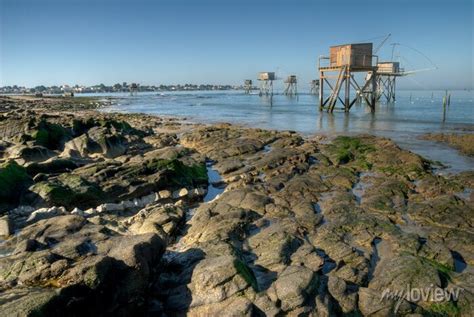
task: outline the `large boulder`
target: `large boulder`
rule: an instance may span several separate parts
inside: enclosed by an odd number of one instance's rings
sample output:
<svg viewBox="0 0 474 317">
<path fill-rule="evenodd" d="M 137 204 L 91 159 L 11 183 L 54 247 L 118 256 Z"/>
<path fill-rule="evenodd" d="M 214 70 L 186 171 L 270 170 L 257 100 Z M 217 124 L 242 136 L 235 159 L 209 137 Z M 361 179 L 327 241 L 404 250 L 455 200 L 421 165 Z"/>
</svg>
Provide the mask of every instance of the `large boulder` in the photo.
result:
<svg viewBox="0 0 474 317">
<path fill-rule="evenodd" d="M 87 134 L 83 134 L 65 143 L 63 152 L 61 155 L 65 157 L 73 157 L 75 156 L 86 157 L 90 154 L 103 152 L 99 145 L 95 143 L 89 138 Z"/>
<path fill-rule="evenodd" d="M 318 281 L 313 271 L 303 266 L 288 266 L 280 275 L 274 283 L 274 287 L 276 292 L 276 295 L 281 302 L 281 309 L 284 311 L 290 311 L 303 305 L 305 301 L 317 288 Z"/>
<path fill-rule="evenodd" d="M 197 187 L 207 185 L 208 179 L 205 164 L 189 159 L 189 162 L 184 162 L 179 159 L 155 159 L 145 160 L 141 157 L 136 157 L 124 163 L 116 161 L 95 162 L 74 170 L 73 175 L 78 176 L 90 183 L 95 184 L 105 193 L 105 197 L 110 197 L 114 201 L 120 201 L 138 198 L 163 190 L 171 190 L 184 188 Z"/>
<path fill-rule="evenodd" d="M 63 314 L 97 314 L 101 312 L 114 312 L 118 314 L 128 314 L 140 311 L 154 266 L 159 261 L 164 250 L 164 243 L 156 234 L 148 234 L 129 236 L 122 236 L 114 234 L 102 226 L 90 223 L 80 216 L 68 215 L 40 221 L 24 228 L 17 236 L 15 242 L 8 240 L 4 248 L 12 250 L 10 254 L 0 258 L 0 286 L 10 294 L 22 293 L 25 285 L 31 288 L 32 298 L 20 296 L 3 297 L 1 304 L 14 314 L 21 314 L 25 309 L 48 315 Z"/>
<path fill-rule="evenodd" d="M 52 174 L 56 174 L 60 173 L 69 172 L 75 169 L 80 165 L 76 162 L 74 160 L 61 158 L 57 157 L 54 157 L 49 159 L 42 162 L 35 162 L 30 164 L 26 167 L 27 173 L 33 177 L 41 173 L 45 175 Z"/>
<path fill-rule="evenodd" d="M 35 143 L 51 150 L 57 150 L 61 149 L 66 141 L 70 139 L 71 135 L 70 131 L 59 124 L 50 122 L 44 118 L 41 118 L 39 122 L 35 126 L 32 130 L 31 136 Z"/>
<path fill-rule="evenodd" d="M 189 288 L 193 296 L 190 306 L 191 308 L 199 306 L 222 302 L 250 286 L 249 282 L 239 273 L 237 261 L 233 256 L 221 256 L 213 258 L 207 258 L 198 263 L 193 272 Z"/>
<path fill-rule="evenodd" d="M 71 140 L 65 144 L 63 154 L 65 156 L 77 156 L 84 157 L 98 155 L 108 158 L 115 158 L 125 153 L 127 148 L 126 141 L 124 137 L 120 134 L 112 134 L 107 128 L 93 127 L 86 133 Z"/>
<path fill-rule="evenodd" d="M 54 152 L 43 146 L 37 145 L 29 146 L 21 144 L 10 147 L 7 149 L 6 154 L 10 159 L 13 159 L 20 164 L 23 165 L 34 162 L 41 162 L 46 160 L 54 156 L 55 154 Z"/>
<path fill-rule="evenodd" d="M 7 290 L 3 292 L 0 292 L 0 307 L 4 316 L 31 316 L 39 313 L 51 303 L 59 294 L 59 290 L 51 288 L 50 289 L 42 288 L 18 287 L 18 288 Z"/>
<path fill-rule="evenodd" d="M 10 221 L 8 216 L 2 216 L 4 217 L 0 217 L 0 237 L 5 238 L 3 237 L 8 237 L 11 233 L 11 226 Z"/>
<path fill-rule="evenodd" d="M 235 207 L 246 209 L 254 211 L 262 215 L 265 213 L 265 206 L 271 201 L 269 197 L 253 191 L 246 189 L 237 189 L 239 190 L 226 191 L 221 195 L 219 200 L 228 204 Z"/>
<path fill-rule="evenodd" d="M 0 212 L 10 206 L 17 204 L 22 194 L 32 181 L 25 168 L 19 165 L 15 161 L 10 161 L 0 165 Z"/>
<path fill-rule="evenodd" d="M 297 250 L 301 243 L 292 233 L 287 231 L 281 224 L 273 224 L 249 238 L 249 245 L 251 250 L 257 257 L 255 264 L 259 265 L 267 269 L 277 271 L 282 271 L 286 266 L 290 264 L 292 254 Z"/>
<path fill-rule="evenodd" d="M 76 207 L 83 209 L 98 206 L 101 202 L 109 200 L 107 198 L 97 184 L 91 183 L 77 175 L 66 173 L 64 173 L 56 179 L 39 182 L 30 187 L 30 191 L 36 194 L 38 198 L 34 198 L 34 203 L 39 206 L 44 206 L 48 207 L 57 206 L 63 206 L 72 209 Z"/>
<path fill-rule="evenodd" d="M 128 230 L 134 234 L 156 233 L 165 241 L 172 237 L 176 232 L 179 223 L 183 220 L 184 212 L 181 208 L 173 206 L 153 205 L 143 209 L 137 214 L 127 220 L 132 223 Z"/>
</svg>

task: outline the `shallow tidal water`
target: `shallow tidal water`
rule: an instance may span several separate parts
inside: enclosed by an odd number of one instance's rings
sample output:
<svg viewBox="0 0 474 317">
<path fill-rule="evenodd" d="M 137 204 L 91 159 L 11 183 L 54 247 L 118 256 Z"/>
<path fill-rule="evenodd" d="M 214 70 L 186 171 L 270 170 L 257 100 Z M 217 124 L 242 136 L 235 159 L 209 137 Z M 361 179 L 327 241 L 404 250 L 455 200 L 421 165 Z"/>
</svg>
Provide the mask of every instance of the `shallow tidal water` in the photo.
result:
<svg viewBox="0 0 474 317">
<path fill-rule="evenodd" d="M 474 170 L 474 159 L 460 154 L 458 151 L 444 144 L 420 139 L 421 135 L 428 133 L 474 132 L 474 91 L 451 91 L 451 105 L 447 107 L 444 122 L 442 100 L 445 91 L 424 91 L 397 91 L 397 99 L 395 103 L 388 104 L 383 101 L 378 105 L 375 113 L 371 113 L 364 103 L 354 105 L 349 114 L 340 111 L 329 114 L 318 110 L 318 97 L 304 93 L 292 98 L 279 94 L 274 95 L 272 99 L 258 96 L 257 92 L 247 95 L 240 91 L 186 92 L 143 93 L 133 96 L 126 94 L 105 94 L 100 96 L 112 97 L 113 105 L 105 110 L 132 113 L 143 113 L 186 118 L 193 122 L 209 123 L 224 122 L 259 128 L 296 131 L 308 136 L 319 134 L 334 136 L 340 134 L 357 134 L 366 133 L 391 138 L 401 147 L 412 151 L 432 160 L 441 162 L 448 167 L 439 170 L 440 173 L 455 173 L 467 170 Z"/>
</svg>

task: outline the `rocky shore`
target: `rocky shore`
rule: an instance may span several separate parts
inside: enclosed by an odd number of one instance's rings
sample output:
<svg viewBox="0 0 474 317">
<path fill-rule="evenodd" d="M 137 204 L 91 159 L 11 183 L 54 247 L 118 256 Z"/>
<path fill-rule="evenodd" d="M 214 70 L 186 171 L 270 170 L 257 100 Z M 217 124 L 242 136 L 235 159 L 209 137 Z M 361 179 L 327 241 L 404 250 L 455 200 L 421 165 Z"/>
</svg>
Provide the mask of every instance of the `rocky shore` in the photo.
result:
<svg viewBox="0 0 474 317">
<path fill-rule="evenodd" d="M 140 114 L 99 113 L 97 100 L 13 98 L 0 97 L 0 307 L 3 316 L 81 316 L 85 315 L 144 316 L 281 316 L 395 316 L 470 316 L 474 310 L 474 171 L 448 176 L 434 175 L 428 161 L 415 154 L 401 149 L 390 140 L 367 135 L 329 139 L 323 137 L 305 138 L 294 132 L 244 128 L 227 124 L 204 125 Z M 388 292 L 404 291 L 409 289 L 460 290 L 458 297 L 434 302 L 431 297 L 381 297 Z"/>
<path fill-rule="evenodd" d="M 445 143 L 457 149 L 464 154 L 470 156 L 474 156 L 474 133 L 468 133 L 470 134 L 465 133 L 461 134 L 457 133 L 445 134 L 441 133 L 439 134 L 435 134 L 427 134 L 423 136 L 423 139 L 441 142 Z"/>
</svg>

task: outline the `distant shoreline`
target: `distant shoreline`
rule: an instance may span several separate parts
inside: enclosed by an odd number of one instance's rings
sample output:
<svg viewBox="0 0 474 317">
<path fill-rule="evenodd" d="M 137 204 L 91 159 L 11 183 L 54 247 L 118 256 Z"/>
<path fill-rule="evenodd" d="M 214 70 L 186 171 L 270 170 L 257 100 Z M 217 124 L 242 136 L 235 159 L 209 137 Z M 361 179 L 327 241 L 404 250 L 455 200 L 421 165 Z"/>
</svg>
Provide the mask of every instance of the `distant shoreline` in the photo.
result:
<svg viewBox="0 0 474 317">
<path fill-rule="evenodd" d="M 162 93 L 169 92 L 167 93 L 180 92 L 207 92 L 230 91 L 242 92 L 246 90 L 242 87 L 230 87 L 232 88 L 218 89 L 180 89 L 146 90 L 135 92 L 139 94 L 158 93 Z M 420 91 L 435 92 L 441 92 L 445 91 L 454 92 L 474 92 L 474 89 L 463 88 L 449 89 L 444 89 L 440 88 L 434 89 L 421 89 L 423 88 L 416 89 L 402 88 L 398 88 L 398 91 L 402 91 L 407 92 L 411 91 L 416 92 Z M 103 90 L 99 91 L 75 92 L 73 93 L 79 95 L 104 94 L 128 94 L 131 92 L 127 90 L 121 91 L 114 91 Z M 1 92 L 2 87 L 0 87 L 0 96 L 30 95 L 34 96 L 36 94 L 32 92 L 23 93 L 19 92 Z M 45 97 L 54 96 L 58 96 L 63 94 L 65 92 L 58 92 L 54 93 L 46 93 L 42 95 Z M 309 89 L 307 90 L 300 90 L 299 94 L 309 94 Z M 253 87 L 250 91 L 259 91 L 259 87 Z M 30 90 L 35 88 L 24 88 Z M 277 93 L 273 93 L 276 95 Z"/>
</svg>

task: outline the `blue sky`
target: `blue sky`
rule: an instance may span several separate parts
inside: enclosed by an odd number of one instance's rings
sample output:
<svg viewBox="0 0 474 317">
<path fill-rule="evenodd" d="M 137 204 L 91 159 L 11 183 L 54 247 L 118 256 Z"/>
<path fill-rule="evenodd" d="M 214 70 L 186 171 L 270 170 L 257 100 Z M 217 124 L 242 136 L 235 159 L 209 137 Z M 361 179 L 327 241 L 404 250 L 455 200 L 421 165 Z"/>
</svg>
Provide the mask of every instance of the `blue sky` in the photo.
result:
<svg viewBox="0 0 474 317">
<path fill-rule="evenodd" d="M 233 0 L 225 1 L 173 0 L 166 1 L 60 0 L 0 0 L 0 86 L 17 84 L 27 86 L 61 84 L 112 84 L 125 81 L 146 84 L 207 83 L 240 84 L 245 78 L 255 78 L 258 71 L 275 71 L 282 76 L 295 73 L 303 83 L 317 77 L 316 64 L 318 55 L 327 55 L 329 45 L 373 40 L 376 46 L 385 34 L 392 33 L 392 37 L 379 53 L 383 59 L 391 56 L 391 42 L 403 43 L 397 49 L 396 55 L 402 56 L 406 68 L 416 69 L 433 66 L 429 60 L 411 48 L 421 51 L 437 66 L 437 70 L 418 74 L 399 81 L 399 88 L 468 88 L 473 86 L 473 0 L 458 0 L 324 1 Z"/>
</svg>

